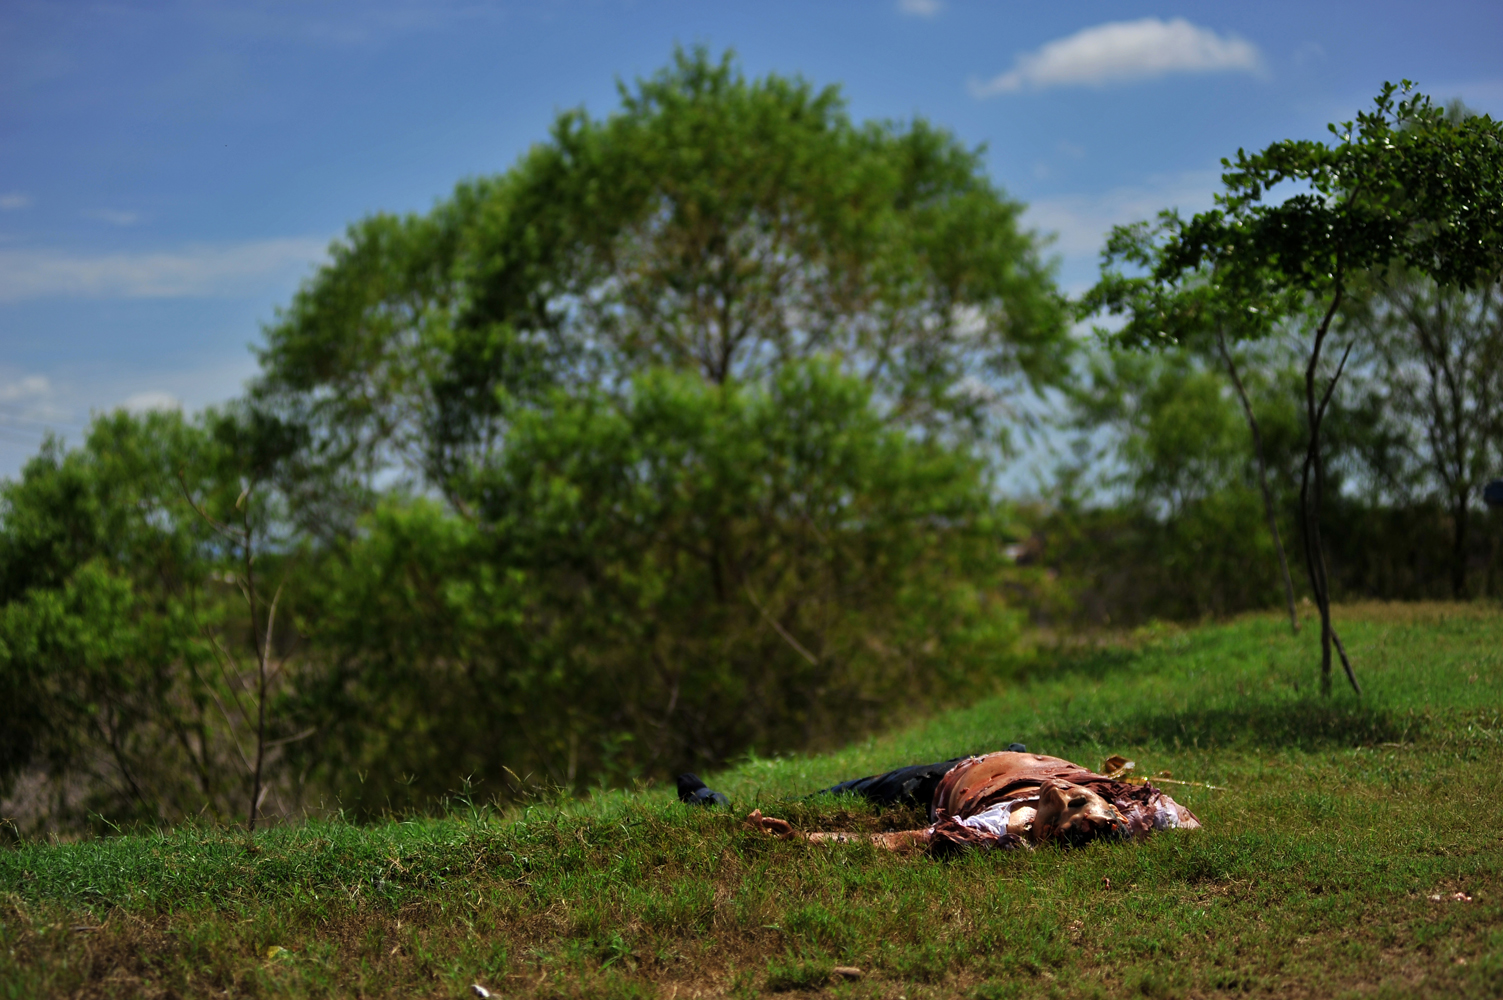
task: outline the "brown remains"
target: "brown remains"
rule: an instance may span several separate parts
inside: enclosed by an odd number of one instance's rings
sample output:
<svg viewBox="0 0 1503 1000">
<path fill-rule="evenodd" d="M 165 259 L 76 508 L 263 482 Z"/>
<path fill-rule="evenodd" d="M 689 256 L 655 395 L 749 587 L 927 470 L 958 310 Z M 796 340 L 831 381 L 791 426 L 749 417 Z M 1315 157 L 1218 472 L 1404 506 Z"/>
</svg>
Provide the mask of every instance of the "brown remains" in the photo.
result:
<svg viewBox="0 0 1503 1000">
<path fill-rule="evenodd" d="M 1198 829 L 1201 824 L 1193 814 L 1150 783 L 1128 783 L 1097 774 L 1067 760 L 1043 755 L 1004 751 L 966 759 L 949 771 L 937 787 L 930 807 L 931 825 L 925 828 L 864 836 L 837 832 L 798 832 L 788 822 L 753 811 L 747 825 L 773 836 L 819 843 L 843 843 L 864 840 L 893 851 L 924 846 L 936 848 L 1009 848 L 1055 840 L 1077 846 L 1103 835 L 1117 839 L 1140 838 L 1160 829 Z"/>
</svg>

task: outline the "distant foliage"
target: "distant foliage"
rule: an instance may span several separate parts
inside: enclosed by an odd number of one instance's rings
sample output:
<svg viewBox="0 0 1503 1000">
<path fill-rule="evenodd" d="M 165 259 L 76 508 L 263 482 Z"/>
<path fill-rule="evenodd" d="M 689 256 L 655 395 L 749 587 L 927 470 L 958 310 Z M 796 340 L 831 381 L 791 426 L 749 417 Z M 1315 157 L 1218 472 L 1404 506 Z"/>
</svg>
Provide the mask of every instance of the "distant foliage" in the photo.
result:
<svg viewBox="0 0 1503 1000">
<path fill-rule="evenodd" d="M 1330 616 L 1333 573 L 1322 540 L 1329 487 L 1322 431 L 1333 398 L 1359 339 L 1336 322 L 1373 274 L 1401 267 L 1419 278 L 1464 291 L 1492 285 L 1503 270 L 1503 122 L 1441 108 L 1407 82 L 1384 85 L 1371 106 L 1352 121 L 1330 125 L 1332 144 L 1291 139 L 1223 160 L 1222 185 L 1214 208 L 1186 220 L 1173 210 L 1160 213 L 1158 223 L 1115 227 L 1103 256 L 1103 277 L 1086 297 L 1085 308 L 1122 315 L 1126 321 L 1114 336 L 1120 343 L 1153 348 L 1193 346 L 1213 335 L 1218 342 L 1266 339 L 1288 319 L 1305 321 L 1304 426 L 1306 441 L 1300 476 L 1300 530 L 1307 581 L 1322 623 L 1321 687 L 1330 693 L 1334 649 L 1353 689 L 1361 693 L 1357 676 Z"/>
<path fill-rule="evenodd" d="M 83 446 L 70 452 L 50 441 L 16 481 L 0 486 L 0 687 L 5 709 L 0 734 L 0 792 L 13 793 L 20 777 L 25 793 L 10 814 L 32 828 L 67 829 L 87 819 L 171 821 L 190 814 L 231 820 L 248 805 L 255 707 L 248 685 L 256 641 L 240 595 L 235 555 L 186 501 L 191 490 L 205 510 L 224 519 L 240 509 L 246 522 L 265 530 L 277 516 L 264 498 L 247 490 L 252 461 L 265 457 L 269 435 L 251 435 L 235 413 L 210 413 L 194 422 L 175 414 L 130 415 L 120 412 L 96 419 Z M 263 553 L 262 573 L 270 575 L 282 557 L 274 546 Z M 272 802 L 285 809 L 285 791 Z M 273 736 L 282 721 L 272 712 Z M 289 641 L 285 627 L 273 641 Z"/>
<path fill-rule="evenodd" d="M 1281 597 L 1277 563 L 1261 512 L 1250 436 L 1223 365 L 1209 351 L 1178 348 L 1151 353 L 1105 348 L 1092 355 L 1071 403 L 1081 450 L 1062 467 L 1050 503 L 1027 514 L 1036 536 L 1024 559 L 1061 575 L 1050 595 L 1033 594 L 1036 613 L 1046 618 L 1129 625 L 1155 618 L 1191 620 L 1274 606 Z M 1327 414 L 1323 467 L 1332 494 L 1322 516 L 1322 533 L 1331 549 L 1333 594 L 1339 599 L 1431 600 L 1458 596 L 1503 597 L 1503 517 L 1482 507 L 1480 483 L 1503 472 L 1488 387 L 1496 377 L 1487 346 L 1500 335 L 1495 312 L 1485 310 L 1495 291 L 1437 294 L 1434 284 L 1374 284 L 1338 326 L 1382 323 L 1367 347 L 1353 354 Z M 1300 373 L 1294 346 L 1273 338 L 1234 351 L 1263 434 L 1277 514 L 1285 539 L 1296 533 L 1305 422 L 1295 403 Z M 1446 323 L 1450 371 L 1424 360 L 1411 318 L 1403 321 L 1386 298 L 1402 294 L 1410 304 L 1447 302 L 1432 318 Z M 1452 456 L 1451 473 L 1436 459 Z"/>
<path fill-rule="evenodd" d="M 1151 618 L 1196 619 L 1276 605 L 1282 593 L 1277 562 L 1259 498 L 1256 463 L 1247 425 L 1223 367 L 1214 355 L 1183 349 L 1151 353 L 1105 348 L 1093 354 L 1072 401 L 1082 451 L 1062 470 L 1053 504 L 1039 516 L 1040 560 L 1063 574 L 1065 587 L 1075 595 L 1077 613 L 1094 622 L 1128 625 Z M 1241 349 L 1237 359 L 1263 434 L 1277 496 L 1287 499 L 1296 485 L 1300 427 L 1290 390 L 1295 375 L 1277 351 Z"/>
<path fill-rule="evenodd" d="M 1326 598 L 1503 595 L 1503 517 L 1478 507 L 1479 484 L 1503 473 L 1503 361 L 1498 126 L 1390 89 L 1331 145 L 1282 142 L 1229 163 L 1216 210 L 1116 229 L 1100 283 L 1075 307 L 1122 317 L 1093 344 L 1067 335 L 1068 309 L 1021 211 L 987 176 L 980 153 L 926 122 L 853 123 L 837 90 L 774 75 L 747 81 L 732 62 L 694 49 L 630 88 L 604 119 L 571 110 L 506 173 L 464 181 L 427 214 L 360 219 L 265 331 L 260 373 L 244 399 L 197 416 L 103 414 L 73 450 L 51 441 L 0 494 L 0 802 L 26 833 L 202 817 L 240 823 L 254 798 L 267 818 L 343 809 L 352 818 L 426 810 L 455 793 L 506 800 L 714 769 L 745 755 L 825 749 L 1005 681 L 1022 647 L 1025 613 L 1065 634 L 1081 626 L 1229 615 L 1282 603 L 1336 641 Z M 1036 503 L 1021 508 L 1001 496 L 997 472 L 1040 397 L 1053 401 L 1075 449 Z M 1308 586 L 1285 577 L 1272 531 L 1303 550 Z M 1264 196 L 1289 178 L 1313 187 L 1282 202 Z"/>
</svg>

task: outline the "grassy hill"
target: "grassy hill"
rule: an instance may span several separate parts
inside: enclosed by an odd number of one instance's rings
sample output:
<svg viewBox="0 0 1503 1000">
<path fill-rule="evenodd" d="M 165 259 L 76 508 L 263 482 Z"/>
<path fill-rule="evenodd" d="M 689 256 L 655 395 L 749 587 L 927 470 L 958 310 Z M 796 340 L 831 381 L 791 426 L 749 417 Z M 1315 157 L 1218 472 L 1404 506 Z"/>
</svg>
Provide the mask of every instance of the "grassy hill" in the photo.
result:
<svg viewBox="0 0 1503 1000">
<path fill-rule="evenodd" d="M 1188 630 L 1150 629 L 1111 645 L 1043 658 L 1027 680 L 1011 682 L 974 704 L 825 757 L 750 760 L 710 782 L 733 797 L 735 811 L 687 811 L 662 789 L 535 805 L 506 815 L 461 807 L 445 818 L 363 827 L 324 822 L 266 832 L 249 852 L 242 835 L 200 828 L 0 851 L 0 996 L 459 996 L 475 980 L 508 997 L 749 996 L 772 992 L 878 997 L 1503 995 L 1503 613 L 1485 606 L 1405 605 L 1337 609 L 1367 694 L 1314 695 L 1317 637 L 1263 616 Z M 793 797 L 843 778 L 1016 741 L 1093 766 L 1114 751 L 1134 757 L 1140 771 L 1226 786 L 1172 788 L 1204 820 L 1204 831 L 1166 833 L 1144 843 L 973 855 L 954 860 L 774 841 L 741 829 L 739 819 L 755 805 L 807 828 L 886 829 L 918 822 L 916 815 Z M 830 984 L 833 965 L 858 966 L 864 976 Z"/>
</svg>

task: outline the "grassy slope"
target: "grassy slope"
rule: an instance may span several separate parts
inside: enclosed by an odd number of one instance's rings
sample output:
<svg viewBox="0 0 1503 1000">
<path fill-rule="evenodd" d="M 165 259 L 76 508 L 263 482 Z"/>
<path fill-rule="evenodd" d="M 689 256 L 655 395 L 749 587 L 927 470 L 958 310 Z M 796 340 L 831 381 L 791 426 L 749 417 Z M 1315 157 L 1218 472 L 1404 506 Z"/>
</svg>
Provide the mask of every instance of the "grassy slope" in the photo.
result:
<svg viewBox="0 0 1503 1000">
<path fill-rule="evenodd" d="M 1503 616 L 1488 608 L 1347 607 L 1339 618 L 1368 694 L 1312 697 L 1314 635 L 1291 638 L 1275 618 L 1143 635 L 1125 646 L 1075 657 L 980 704 L 828 757 L 751 761 L 717 779 L 743 813 L 754 803 L 808 827 L 874 829 L 904 824 L 912 816 L 781 799 L 857 773 L 1020 741 L 1092 765 L 1110 752 L 1130 753 L 1142 769 L 1229 786 L 1230 790 L 1176 789 L 1207 827 L 1135 844 L 969 856 L 948 862 L 854 846 L 818 848 L 769 840 L 739 829 L 735 815 L 686 811 L 660 792 L 611 796 L 501 819 L 482 812 L 364 829 L 329 823 L 269 832 L 252 855 L 234 835 L 193 830 L 0 852 L 0 995 L 458 995 L 475 979 L 511 996 L 690 996 L 782 990 L 852 996 L 1342 995 L 1503 995 Z M 831 964 L 859 965 L 865 978 L 826 987 Z M 1431 901 L 1462 890 L 1473 902 Z"/>
</svg>

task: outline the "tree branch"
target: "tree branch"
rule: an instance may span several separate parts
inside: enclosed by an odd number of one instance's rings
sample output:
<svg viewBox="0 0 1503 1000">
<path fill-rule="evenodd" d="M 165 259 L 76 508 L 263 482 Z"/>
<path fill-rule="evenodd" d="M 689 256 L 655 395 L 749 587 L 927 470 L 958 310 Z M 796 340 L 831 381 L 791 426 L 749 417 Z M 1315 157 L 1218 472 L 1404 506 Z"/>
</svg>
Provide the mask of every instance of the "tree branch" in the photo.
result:
<svg viewBox="0 0 1503 1000">
<path fill-rule="evenodd" d="M 1286 595 L 1286 600 L 1292 632 L 1298 634 L 1299 624 L 1292 580 L 1277 524 L 1277 519 L 1271 490 L 1268 480 L 1267 464 L 1259 426 L 1244 386 L 1225 342 L 1224 330 L 1218 325 L 1217 332 L 1217 345 L 1240 401 L 1253 438 L 1254 448 L 1259 470 L 1259 478 L 1267 522 L 1276 550 Z"/>
<path fill-rule="evenodd" d="M 745 593 L 752 604 L 760 614 L 785 642 L 812 665 L 817 666 L 819 662 L 817 658 L 791 635 L 776 619 L 772 617 L 755 597 L 748 582 L 744 586 Z"/>
</svg>

